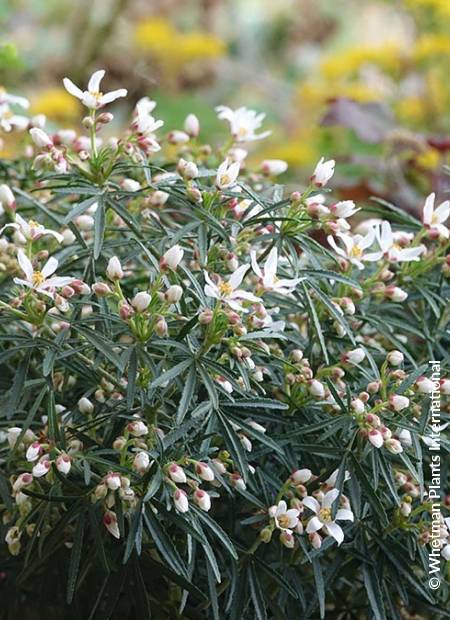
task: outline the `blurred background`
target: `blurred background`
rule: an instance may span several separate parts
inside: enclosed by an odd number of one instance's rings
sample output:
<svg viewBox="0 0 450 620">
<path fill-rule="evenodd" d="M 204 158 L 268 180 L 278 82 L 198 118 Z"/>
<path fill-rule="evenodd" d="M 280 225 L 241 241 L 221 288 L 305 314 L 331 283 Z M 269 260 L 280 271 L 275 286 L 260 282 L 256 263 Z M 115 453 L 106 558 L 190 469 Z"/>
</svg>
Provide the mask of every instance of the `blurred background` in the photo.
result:
<svg viewBox="0 0 450 620">
<path fill-rule="evenodd" d="M 42 113 L 60 126 L 73 126 L 83 114 L 77 101 L 61 88 L 61 80 L 66 74 L 82 87 L 94 69 L 106 68 L 105 88 L 125 87 L 130 91 L 128 99 L 114 106 L 116 132 L 126 122 L 132 106 L 144 94 L 159 102 L 155 115 L 165 120 L 167 129 L 180 128 L 187 113 L 195 112 L 202 122 L 202 140 L 214 143 L 227 128 L 215 118 L 214 105 L 223 104 L 235 107 L 243 105 L 268 113 L 265 125 L 273 131 L 271 138 L 252 146 L 252 159 L 281 158 L 290 164 L 287 180 L 304 179 L 321 155 L 339 160 L 338 182 L 343 196 L 360 200 L 376 194 L 412 211 L 422 204 L 423 195 L 433 189 L 443 196 L 448 189 L 448 177 L 443 172 L 450 148 L 450 81 L 448 75 L 450 55 L 450 0 L 134 0 L 0 0 L 0 85 L 31 100 L 33 113 Z"/>
</svg>

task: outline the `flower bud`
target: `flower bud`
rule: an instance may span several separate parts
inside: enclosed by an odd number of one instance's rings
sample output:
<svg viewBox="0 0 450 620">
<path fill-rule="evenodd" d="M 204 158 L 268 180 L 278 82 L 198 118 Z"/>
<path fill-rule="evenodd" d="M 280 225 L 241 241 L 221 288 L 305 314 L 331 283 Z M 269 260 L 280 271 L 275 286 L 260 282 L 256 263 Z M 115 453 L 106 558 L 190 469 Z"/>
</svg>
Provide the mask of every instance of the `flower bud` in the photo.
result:
<svg viewBox="0 0 450 620">
<path fill-rule="evenodd" d="M 120 261 L 117 256 L 114 256 L 109 259 L 108 265 L 106 270 L 106 274 L 109 279 L 113 281 L 120 280 L 122 279 L 124 275 Z"/>
<path fill-rule="evenodd" d="M 0 203 L 2 207 L 8 209 L 15 210 L 16 204 L 15 198 L 13 193 L 9 186 L 3 183 L 0 187 Z"/>
<path fill-rule="evenodd" d="M 126 303 L 122 303 L 120 306 L 119 311 L 119 315 L 122 320 L 126 321 L 128 320 L 135 314 L 134 309 L 130 305 Z"/>
<path fill-rule="evenodd" d="M 391 395 L 389 398 L 389 405 L 397 412 L 399 412 L 408 407 L 410 403 L 409 399 L 407 397 L 400 395 Z"/>
<path fill-rule="evenodd" d="M 134 309 L 138 312 L 144 312 L 148 307 L 151 301 L 151 295 L 144 291 L 140 291 L 132 299 L 131 303 Z"/>
<path fill-rule="evenodd" d="M 34 478 L 38 478 L 46 475 L 50 469 L 51 465 L 51 463 L 49 459 L 44 457 L 44 458 L 37 463 L 33 468 L 32 470 L 32 474 Z"/>
<path fill-rule="evenodd" d="M 306 483 L 311 479 L 312 475 L 312 474 L 311 470 L 304 468 L 302 469 L 298 469 L 294 471 L 291 475 L 291 477 L 292 481 L 296 484 L 302 484 Z"/>
<path fill-rule="evenodd" d="M 358 348 L 353 350 L 352 350 L 342 354 L 341 359 L 344 363 L 347 363 L 352 365 L 361 363 L 365 358 L 366 354 L 362 348 Z"/>
<path fill-rule="evenodd" d="M 388 451 L 394 454 L 398 454 L 404 451 L 401 445 L 400 441 L 394 438 L 390 438 L 385 441 L 385 446 Z"/>
<path fill-rule="evenodd" d="M 184 490 L 178 488 L 173 495 L 174 504 L 176 508 L 180 513 L 186 513 L 189 509 L 189 504 L 187 496 Z"/>
<path fill-rule="evenodd" d="M 183 290 L 181 286 L 177 285 L 171 285 L 165 294 L 165 299 L 170 303 L 177 303 L 181 298 L 183 294 Z"/>
<path fill-rule="evenodd" d="M 202 480 L 207 481 L 213 481 L 215 477 L 213 471 L 209 465 L 203 462 L 197 462 L 195 465 L 195 470 L 197 474 Z"/>
<path fill-rule="evenodd" d="M 415 384 L 419 393 L 426 394 L 431 394 L 437 387 L 434 382 L 430 379 L 424 376 L 422 376 L 417 379 L 416 384 Z"/>
<path fill-rule="evenodd" d="M 392 366 L 398 366 L 403 363 L 404 359 L 404 354 L 397 350 L 393 350 L 388 353 L 386 357 L 387 362 Z"/>
<path fill-rule="evenodd" d="M 200 125 L 199 120 L 196 115 L 190 113 L 186 118 L 184 122 L 184 131 L 191 137 L 198 137 L 200 130 Z"/>
<path fill-rule="evenodd" d="M 159 337 L 163 337 L 167 335 L 168 331 L 168 328 L 166 320 L 162 317 L 156 322 L 155 327 L 155 332 Z"/>
<path fill-rule="evenodd" d="M 169 143 L 175 145 L 184 144 L 190 141 L 190 137 L 186 132 L 177 130 L 174 130 L 169 133 L 167 137 Z"/>
<path fill-rule="evenodd" d="M 91 401 L 87 398 L 86 397 L 82 397 L 78 402 L 78 408 L 81 413 L 87 415 L 91 415 L 94 411 L 94 406 Z"/>
<path fill-rule="evenodd" d="M 284 173 L 288 169 L 288 165 L 285 161 L 277 159 L 268 159 L 263 161 L 261 164 L 261 171 L 264 175 L 269 176 L 276 176 Z"/>
<path fill-rule="evenodd" d="M 406 300 L 408 296 L 407 292 L 400 288 L 393 285 L 391 285 L 385 288 L 384 295 L 388 298 L 395 302 L 402 302 Z"/>
<path fill-rule="evenodd" d="M 315 379 L 314 379 L 309 382 L 309 388 L 308 388 L 311 395 L 318 398 L 324 398 L 325 396 L 325 389 L 323 384 L 317 380 Z"/>
<path fill-rule="evenodd" d="M 150 460 L 149 456 L 147 452 L 140 452 L 135 455 L 133 462 L 133 468 L 139 473 L 143 474 L 149 469 L 150 465 Z"/>
<path fill-rule="evenodd" d="M 196 489 L 193 495 L 195 503 L 203 510 L 207 512 L 211 507 L 211 499 L 209 494 L 201 489 Z"/>
<path fill-rule="evenodd" d="M 183 257 L 184 251 L 179 245 L 175 245 L 165 252 L 159 263 L 162 270 L 169 269 L 175 272 Z"/>
<path fill-rule="evenodd" d="M 26 452 L 26 458 L 28 462 L 32 462 L 37 460 L 41 454 L 42 452 L 42 447 L 40 443 L 36 441 L 36 442 L 31 443 Z"/>
<path fill-rule="evenodd" d="M 145 423 L 141 420 L 136 420 L 131 422 L 127 425 L 127 429 L 129 433 L 135 437 L 140 437 L 148 434 L 148 428 Z"/>
<path fill-rule="evenodd" d="M 173 482 L 178 483 L 186 483 L 187 481 L 186 475 L 182 467 L 181 467 L 176 463 L 170 463 L 167 468 L 167 473 Z"/>
<path fill-rule="evenodd" d="M 260 531 L 259 536 L 262 541 L 262 542 L 266 543 L 266 544 L 270 542 L 272 537 L 273 532 L 272 528 L 268 527 L 265 527 Z"/>
<path fill-rule="evenodd" d="M 97 296 L 100 297 L 104 297 L 108 295 L 112 292 L 110 288 L 107 284 L 103 282 L 98 282 L 100 283 L 95 283 L 92 285 L 92 289 Z"/>
<path fill-rule="evenodd" d="M 285 547 L 290 549 L 294 548 L 295 544 L 295 540 L 293 534 L 288 530 L 283 530 L 280 534 L 280 541 Z"/>
<path fill-rule="evenodd" d="M 32 128 L 29 132 L 32 139 L 35 145 L 39 148 L 49 148 L 53 146 L 53 142 L 50 137 L 46 133 L 46 132 L 39 128 Z"/>
<path fill-rule="evenodd" d="M 368 438 L 371 444 L 376 448 L 380 448 L 382 447 L 384 442 L 383 437 L 380 431 L 375 429 L 372 429 L 368 434 Z"/>
</svg>

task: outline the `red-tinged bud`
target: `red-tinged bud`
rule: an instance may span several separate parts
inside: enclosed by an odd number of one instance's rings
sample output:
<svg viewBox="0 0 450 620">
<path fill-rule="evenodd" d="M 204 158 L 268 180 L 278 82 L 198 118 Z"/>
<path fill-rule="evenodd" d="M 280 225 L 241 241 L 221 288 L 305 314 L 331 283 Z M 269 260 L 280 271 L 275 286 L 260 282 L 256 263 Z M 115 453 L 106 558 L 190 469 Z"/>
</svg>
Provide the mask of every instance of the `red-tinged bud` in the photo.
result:
<svg viewBox="0 0 450 620">
<path fill-rule="evenodd" d="M 95 294 L 99 297 L 104 297 L 112 293 L 111 289 L 110 288 L 107 283 L 102 282 L 98 282 L 100 283 L 95 283 L 91 286 Z"/>
<path fill-rule="evenodd" d="M 130 319 L 135 313 L 134 309 L 129 304 L 125 303 L 123 303 L 120 307 L 119 311 L 119 315 L 122 320 L 126 321 Z"/>
</svg>

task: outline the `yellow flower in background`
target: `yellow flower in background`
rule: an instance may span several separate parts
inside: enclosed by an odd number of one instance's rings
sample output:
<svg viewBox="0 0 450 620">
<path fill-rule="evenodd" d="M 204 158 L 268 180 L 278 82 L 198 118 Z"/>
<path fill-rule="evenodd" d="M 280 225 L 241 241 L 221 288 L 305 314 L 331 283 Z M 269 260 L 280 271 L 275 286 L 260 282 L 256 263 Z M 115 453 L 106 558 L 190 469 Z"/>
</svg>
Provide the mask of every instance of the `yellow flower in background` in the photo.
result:
<svg viewBox="0 0 450 620">
<path fill-rule="evenodd" d="M 79 118 L 81 111 L 79 103 L 71 95 L 61 88 L 52 88 L 39 92 L 33 99 L 31 103 L 31 110 L 32 114 L 43 114 L 52 120 L 62 123 L 69 123 Z"/>
<path fill-rule="evenodd" d="M 416 158 L 416 163 L 421 167 L 431 171 L 436 170 L 440 162 L 440 155 L 437 150 L 433 149 L 434 148 L 430 148 L 419 154 Z"/>
<path fill-rule="evenodd" d="M 181 35 L 180 40 L 180 47 L 179 52 L 181 57 L 186 61 L 197 59 L 210 58 L 210 59 L 217 58 L 224 55 L 226 51 L 226 45 L 224 41 L 212 35 L 199 31 L 193 31 Z"/>
<path fill-rule="evenodd" d="M 448 35 L 435 33 L 427 33 L 419 38 L 416 44 L 413 54 L 415 60 L 420 62 L 421 61 L 429 59 L 435 59 L 435 57 L 450 56 L 450 38 Z"/>
<path fill-rule="evenodd" d="M 302 131 L 289 139 L 284 139 L 279 142 L 272 143 L 270 146 L 270 151 L 267 151 L 267 157 L 274 159 L 280 159 L 286 161 L 290 167 L 294 167 L 309 166 L 316 162 L 320 156 L 320 142 L 321 128 L 313 128 L 311 129 Z M 266 155 L 263 150 L 263 153 L 258 152 L 259 159 L 264 159 Z"/>
<path fill-rule="evenodd" d="M 382 46 L 378 46 L 374 47 L 370 46 L 365 47 L 357 46 L 345 49 L 324 60 L 321 65 L 321 73 L 328 79 L 334 79 L 355 74 L 365 65 L 370 64 L 375 65 L 388 72 L 396 72 L 400 70 L 402 65 L 402 59 L 404 54 L 401 48 L 395 43 L 387 43 Z"/>
<path fill-rule="evenodd" d="M 441 17 L 450 17 L 450 4 L 448 0 L 405 0 L 405 3 L 408 8 L 417 9 L 423 9 L 429 11 L 433 11 Z"/>
<path fill-rule="evenodd" d="M 303 102 L 306 106 L 314 106 L 323 104 L 332 97 L 346 97 L 362 103 L 372 101 L 382 100 L 384 95 L 382 91 L 378 92 L 372 87 L 370 87 L 358 81 L 344 82 L 300 83 L 297 89 L 297 96 L 300 106 Z"/>
<path fill-rule="evenodd" d="M 189 62 L 193 60 L 218 58 L 226 52 L 226 42 L 220 38 L 203 31 L 195 30 L 186 33 L 180 32 L 167 20 L 160 18 L 153 18 L 141 22 L 135 29 L 135 41 L 138 48 L 143 51 L 148 51 L 157 57 L 159 61 L 167 65 L 173 64 L 177 65 Z"/>
<path fill-rule="evenodd" d="M 395 105 L 395 109 L 397 116 L 403 123 L 417 125 L 425 120 L 427 112 L 424 100 L 418 96 L 409 96 L 411 97 L 406 97 L 398 101 Z"/>
</svg>

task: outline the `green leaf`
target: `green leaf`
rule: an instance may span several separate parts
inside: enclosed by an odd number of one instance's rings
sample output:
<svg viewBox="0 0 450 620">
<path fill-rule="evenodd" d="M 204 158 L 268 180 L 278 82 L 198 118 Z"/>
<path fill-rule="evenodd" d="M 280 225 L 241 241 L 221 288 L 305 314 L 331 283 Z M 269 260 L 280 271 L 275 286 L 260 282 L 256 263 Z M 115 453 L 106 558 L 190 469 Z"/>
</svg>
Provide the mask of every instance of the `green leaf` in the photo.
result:
<svg viewBox="0 0 450 620">
<path fill-rule="evenodd" d="M 149 389 L 153 389 L 159 387 L 163 385 L 167 382 L 169 383 L 193 364 L 192 359 L 187 359 L 177 364 L 165 372 L 161 371 L 161 374 L 150 383 Z"/>
<path fill-rule="evenodd" d="M 241 442 L 236 433 L 223 414 L 218 409 L 215 413 L 217 420 L 227 447 L 235 463 L 235 467 L 239 472 L 244 480 L 246 482 L 248 475 L 248 465 L 246 456 Z"/>
<path fill-rule="evenodd" d="M 248 573 L 250 589 L 251 596 L 257 620 L 267 620 L 266 606 L 262 590 L 255 567 L 253 563 L 251 563 L 248 569 Z"/>
<path fill-rule="evenodd" d="M 84 531 L 85 525 L 85 514 L 83 509 L 78 515 L 76 521 L 76 525 L 70 559 L 69 563 L 68 576 L 66 599 L 68 604 L 71 604 L 75 592 L 83 546 Z"/>
<path fill-rule="evenodd" d="M 186 578 L 187 578 L 187 570 L 175 546 L 162 527 L 152 509 L 151 505 L 147 505 L 143 512 L 144 521 L 148 530 L 154 541 L 156 546 L 160 552 L 163 561 L 168 563 L 171 568 L 178 574 Z"/>
</svg>

